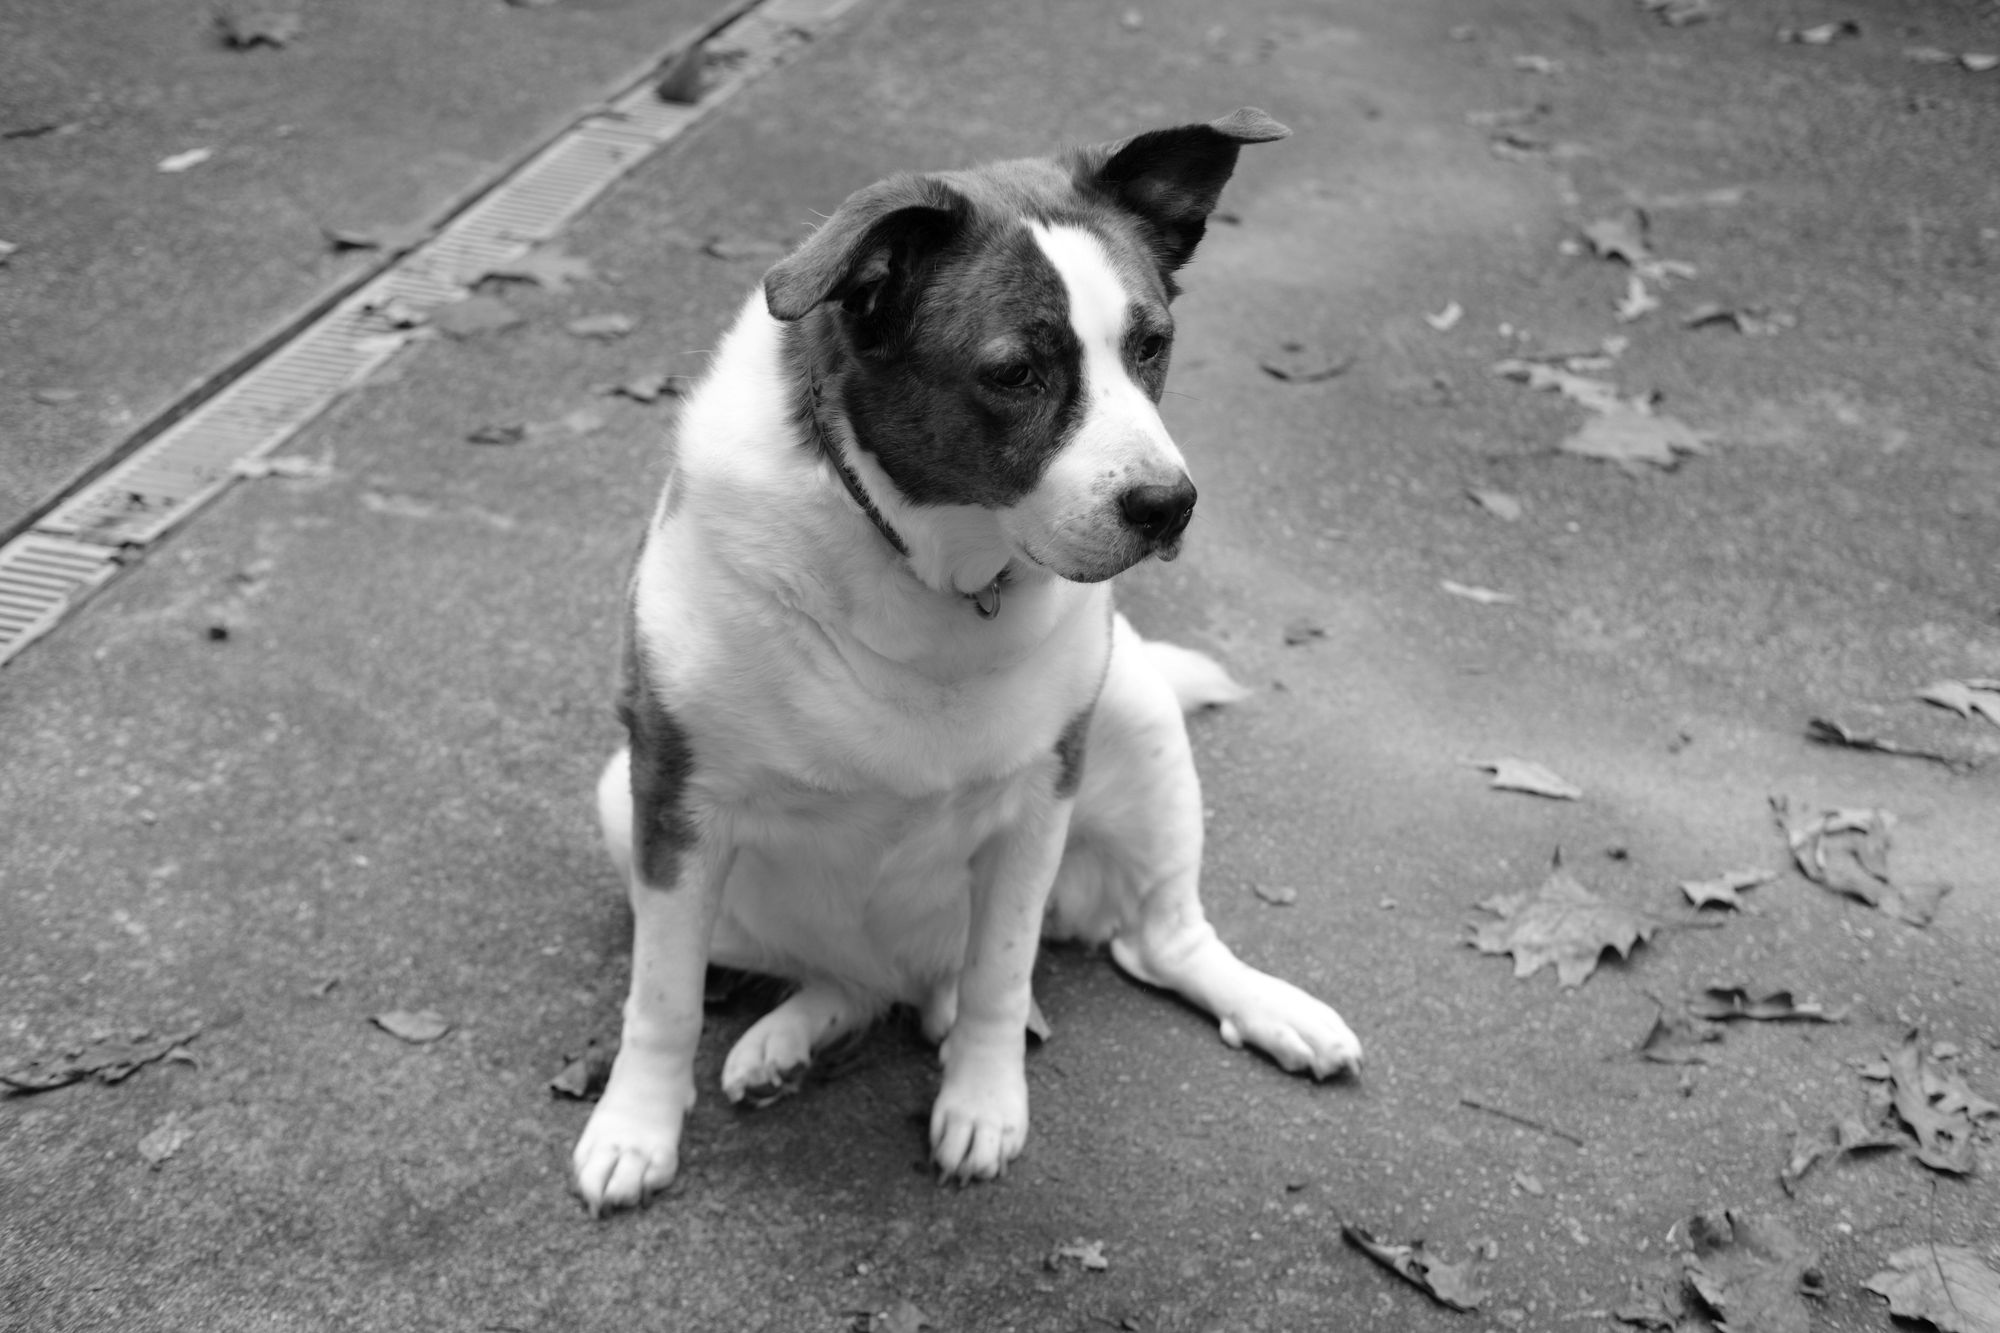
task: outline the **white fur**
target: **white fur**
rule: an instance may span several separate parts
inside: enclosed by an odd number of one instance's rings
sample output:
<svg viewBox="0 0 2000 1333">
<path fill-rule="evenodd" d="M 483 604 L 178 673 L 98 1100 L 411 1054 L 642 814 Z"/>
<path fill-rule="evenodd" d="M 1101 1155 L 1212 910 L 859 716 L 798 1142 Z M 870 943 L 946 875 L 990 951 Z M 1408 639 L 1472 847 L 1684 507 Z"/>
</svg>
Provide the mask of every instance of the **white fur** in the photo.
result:
<svg viewBox="0 0 2000 1333">
<path fill-rule="evenodd" d="M 887 546 L 788 418 L 775 323 L 753 296 L 683 414 L 671 507 L 663 499 L 634 576 L 635 629 L 655 692 L 689 735 L 694 761 L 685 801 L 696 835 L 671 884 L 647 884 L 635 865 L 629 755 L 615 754 L 598 788 L 605 839 L 627 878 L 635 925 L 632 989 L 612 1079 L 573 1155 L 578 1189 L 592 1209 L 636 1203 L 674 1176 L 700 1024 L 700 974 L 707 960 L 794 977 L 803 988 L 746 1034 L 724 1064 L 729 1097 L 756 1101 L 784 1087 L 813 1049 L 901 1001 L 919 1008 L 945 1064 L 930 1130 L 939 1170 L 965 1180 L 995 1176 L 1023 1147 L 1028 1123 L 1023 1055 L 1035 941 L 1042 927 L 1109 943 L 1118 964 L 1142 979 L 1178 990 L 1217 1014 L 1225 1040 L 1257 1044 L 1286 1067 L 1325 1076 L 1358 1063 L 1360 1046 L 1332 1009 L 1236 960 L 1208 928 L 1196 894 L 1202 835 L 1200 794 L 1180 713 L 1241 688 L 1199 654 L 1144 643 L 1111 609 L 1109 588 L 1028 573 L 1009 584 L 1000 616 L 985 621 L 959 595 L 986 577 L 1007 513 L 940 514 L 903 505 L 857 450 L 865 484 L 913 547 L 907 563 Z M 1104 388 L 1086 448 L 1177 458 L 1141 392 Z M 1084 284 L 1079 327 L 1091 329 L 1092 376 L 1107 375 L 1105 303 L 1087 264 L 1058 236 L 1066 277 Z M 1071 800 L 1057 795 L 1054 738 L 1095 699 L 1081 788 Z"/>
<path fill-rule="evenodd" d="M 1018 547 L 1039 563 L 1072 577 L 1105 578 L 1131 563 L 1130 537 L 1119 512 L 1119 496 L 1138 485 L 1170 485 L 1186 476 L 1185 460 L 1167 432 L 1152 401 L 1126 370 L 1124 345 L 1133 297 L 1117 274 L 1101 241 L 1084 228 L 1030 223 L 1030 232 L 1064 284 L 1072 328 L 1083 350 L 1082 381 L 1083 418 L 1074 437 L 1051 463 L 1039 484 L 1021 503 L 1003 514 L 1000 522 Z"/>
</svg>

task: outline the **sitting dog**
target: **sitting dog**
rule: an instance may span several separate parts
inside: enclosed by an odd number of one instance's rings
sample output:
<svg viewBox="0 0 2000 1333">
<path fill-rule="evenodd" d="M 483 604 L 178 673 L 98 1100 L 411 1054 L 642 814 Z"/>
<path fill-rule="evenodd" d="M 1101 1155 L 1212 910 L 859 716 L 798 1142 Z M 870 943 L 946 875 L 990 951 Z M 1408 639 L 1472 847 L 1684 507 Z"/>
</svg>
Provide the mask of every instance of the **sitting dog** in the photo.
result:
<svg viewBox="0 0 2000 1333">
<path fill-rule="evenodd" d="M 1039 935 L 1104 943 L 1127 974 L 1179 993 L 1218 1017 L 1225 1042 L 1256 1046 L 1285 1068 L 1324 1078 L 1359 1065 L 1359 1042 L 1329 1006 L 1237 959 L 1208 925 L 1197 896 L 1203 809 L 1182 712 L 1244 693 L 1207 657 L 1141 638 L 1115 610 L 1108 580 L 1144 558 L 1176 556 L 1197 492 L 1158 414 L 1175 330 L 1168 306 L 1242 146 L 1289 134 L 1263 112 L 1245 108 L 1217 121 L 1147 132 L 1122 143 L 963 171 L 897 175 L 859 191 L 763 279 L 684 407 L 676 453 L 632 577 L 622 714 L 630 740 L 605 769 L 598 793 L 605 838 L 628 883 L 635 935 L 622 1047 L 573 1158 L 575 1184 L 592 1213 L 641 1202 L 676 1174 L 710 962 L 793 980 L 798 989 L 745 1033 L 727 1057 L 721 1083 L 733 1101 L 783 1088 L 819 1049 L 902 1003 L 915 1007 L 943 1065 L 929 1130 L 935 1165 L 945 1179 L 992 1179 L 1022 1150 L 1029 1123 L 1024 1058 Z"/>
</svg>

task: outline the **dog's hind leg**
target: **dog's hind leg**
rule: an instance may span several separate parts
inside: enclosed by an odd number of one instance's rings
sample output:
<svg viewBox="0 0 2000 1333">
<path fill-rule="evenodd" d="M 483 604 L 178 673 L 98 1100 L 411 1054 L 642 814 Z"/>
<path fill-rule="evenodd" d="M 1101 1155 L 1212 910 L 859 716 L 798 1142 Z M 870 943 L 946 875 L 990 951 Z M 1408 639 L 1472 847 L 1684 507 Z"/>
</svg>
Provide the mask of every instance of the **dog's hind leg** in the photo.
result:
<svg viewBox="0 0 2000 1333">
<path fill-rule="evenodd" d="M 824 980 L 808 982 L 755 1023 L 735 1044 L 725 1061 L 721 1087 L 732 1102 L 765 1106 L 798 1089 L 814 1052 L 869 1025 L 882 1012 L 882 1004 Z"/>
<path fill-rule="evenodd" d="M 1201 792 L 1182 715 L 1183 701 L 1169 675 L 1185 666 L 1185 649 L 1162 665 L 1120 617 L 1108 677 L 1094 714 L 1073 830 L 1078 890 L 1095 880 L 1100 902 L 1070 901 L 1067 915 L 1079 923 L 1095 920 L 1109 925 L 1111 954 L 1122 969 L 1143 982 L 1175 991 L 1216 1016 L 1225 1043 L 1259 1048 L 1287 1070 L 1326 1077 L 1360 1066 L 1359 1040 L 1334 1010 L 1302 989 L 1245 964 L 1220 940 L 1204 913 L 1197 892 L 1203 840 Z M 1055 888 L 1059 911 L 1063 908 L 1067 873 Z"/>
</svg>

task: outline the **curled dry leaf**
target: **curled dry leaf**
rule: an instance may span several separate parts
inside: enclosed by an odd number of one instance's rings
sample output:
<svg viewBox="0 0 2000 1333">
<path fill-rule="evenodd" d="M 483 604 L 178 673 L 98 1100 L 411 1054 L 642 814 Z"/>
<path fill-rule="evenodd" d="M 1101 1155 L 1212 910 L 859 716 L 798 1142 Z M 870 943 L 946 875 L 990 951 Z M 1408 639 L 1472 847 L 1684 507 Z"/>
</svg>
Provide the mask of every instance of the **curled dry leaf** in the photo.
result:
<svg viewBox="0 0 2000 1333">
<path fill-rule="evenodd" d="M 259 46 L 282 48 L 301 32 L 303 25 L 302 17 L 294 10 L 263 0 L 226 0 L 213 19 L 223 44 L 232 49 L 245 50 Z"/>
<path fill-rule="evenodd" d="M 0 1073 L 0 1084 L 19 1093 L 50 1090 L 93 1077 L 104 1083 L 118 1083 L 144 1066 L 170 1056 L 184 1055 L 180 1048 L 197 1037 L 202 1029 L 197 1025 L 158 1037 L 144 1031 L 122 1037 L 106 1037 L 84 1044 L 66 1047 L 53 1054 L 32 1060 Z"/>
<path fill-rule="evenodd" d="M 588 1041 L 583 1053 L 567 1061 L 557 1075 L 549 1081 L 549 1088 L 554 1095 L 581 1100 L 594 1100 L 603 1092 L 619 1045 L 615 1039 L 608 1045 L 603 1045 L 593 1038 Z"/>
<path fill-rule="evenodd" d="M 1100 1272 L 1108 1270 L 1109 1262 L 1104 1254 L 1104 1241 L 1079 1239 L 1057 1247 L 1044 1259 L 1044 1266 L 1050 1271 L 1058 1271 L 1066 1261 L 1072 1262 L 1084 1270 Z"/>
<path fill-rule="evenodd" d="M 1720 1028 L 1691 1020 L 1686 1015 L 1674 1014 L 1662 1008 L 1658 1013 L 1652 1027 L 1636 1048 L 1636 1053 L 1647 1062 L 1675 1065 L 1707 1064 L 1707 1057 L 1699 1051 L 1700 1046 L 1722 1042 L 1724 1034 Z"/>
<path fill-rule="evenodd" d="M 498 332 L 517 326 L 524 321 L 524 317 L 497 297 L 476 294 L 437 308 L 430 312 L 429 325 L 452 339 L 465 339 Z"/>
<path fill-rule="evenodd" d="M 1269 885 L 1255 881 L 1251 886 L 1255 895 L 1263 901 L 1274 906 L 1289 906 L 1296 903 L 1298 896 L 1297 889 L 1287 885 Z"/>
<path fill-rule="evenodd" d="M 619 383 L 597 386 L 597 391 L 604 394 L 624 397 L 637 402 L 650 404 L 664 397 L 683 397 L 693 388 L 689 377 L 661 372 L 641 375 Z"/>
<path fill-rule="evenodd" d="M 1844 1007 L 1830 1009 L 1821 1002 L 1810 1000 L 1795 1000 L 1792 992 L 1784 989 L 1753 993 L 1744 987 L 1709 987 L 1688 1005 L 1689 1011 L 1698 1018 L 1715 1021 L 1751 1020 L 1764 1021 L 1801 1021 L 1831 1023 L 1844 1021 L 1847 1011 Z"/>
<path fill-rule="evenodd" d="M 1860 37 L 1861 29 L 1859 23 L 1853 20 L 1844 20 L 1823 23 L 1804 28 L 1780 28 L 1775 36 L 1780 43 L 1811 45 L 1829 45 L 1842 38 Z"/>
<path fill-rule="evenodd" d="M 535 248 L 521 258 L 486 269 L 475 276 L 472 283 L 490 280 L 532 283 L 553 291 L 566 291 L 572 282 L 593 280 L 597 275 L 589 259 L 570 254 L 557 245 L 542 245 Z"/>
<path fill-rule="evenodd" d="M 1364 1228 L 1351 1224 L 1342 1224 L 1342 1237 L 1378 1263 L 1412 1283 L 1443 1305 L 1458 1311 L 1475 1311 L 1489 1295 L 1480 1282 L 1476 1264 L 1472 1261 L 1454 1264 L 1441 1262 L 1427 1253 L 1422 1239 L 1403 1244 L 1379 1240 Z"/>
<path fill-rule="evenodd" d="M 1666 25 L 1675 27 L 1684 26 L 1708 20 L 1721 12 L 1716 0 L 1640 0 L 1641 9 L 1656 15 Z"/>
<path fill-rule="evenodd" d="M 624 337 L 637 327 L 638 320 L 631 315 L 614 312 L 607 312 L 582 317 L 569 321 L 565 327 L 570 334 L 577 337 L 609 341 Z"/>
<path fill-rule="evenodd" d="M 1518 596 L 1480 586 L 1468 585 L 1449 580 L 1441 580 L 1440 587 L 1444 592 L 1484 605 L 1511 604 L 1518 601 Z"/>
<path fill-rule="evenodd" d="M 1285 382 L 1297 384 L 1315 383 L 1338 377 L 1354 364 L 1356 357 L 1352 351 L 1338 351 L 1305 342 L 1287 340 L 1261 358 L 1259 364 L 1268 375 Z"/>
<path fill-rule="evenodd" d="M 175 154 L 161 160 L 157 165 L 157 171 L 167 174 L 176 174 L 184 172 L 210 160 L 214 155 L 214 149 L 202 147 Z"/>
<path fill-rule="evenodd" d="M 1510 358 L 1494 363 L 1489 373 L 1525 384 L 1533 389 L 1555 392 L 1596 412 L 1607 413 L 1629 409 L 1615 384 L 1577 374 L 1569 363 Z"/>
<path fill-rule="evenodd" d="M 1691 329 L 1728 326 L 1747 336 L 1772 336 L 1797 326 L 1796 315 L 1759 306 L 1729 307 L 1713 303 L 1693 307 L 1682 318 L 1682 326 Z"/>
<path fill-rule="evenodd" d="M 1858 733 L 1836 720 L 1815 716 L 1807 721 L 1806 738 L 1819 744 L 1937 762 L 1955 769 L 1978 768 L 1980 760 L 1972 755 L 1956 755 L 1903 743 L 1886 737 Z"/>
<path fill-rule="evenodd" d="M 1821 1293 L 1824 1283 L 1816 1267 L 1816 1257 L 1781 1221 L 1730 1211 L 1698 1215 L 1682 1225 L 1685 1238 L 1683 1269 L 1689 1283 L 1725 1327 L 1750 1333 L 1810 1333 L 1811 1316 L 1802 1296 Z"/>
<path fill-rule="evenodd" d="M 1680 887 L 1692 905 L 1698 907 L 1714 905 L 1738 910 L 1744 905 L 1738 894 L 1749 889 L 1760 887 L 1776 879 L 1776 871 L 1746 869 L 1727 872 L 1715 879 L 1702 881 L 1682 881 Z"/>
<path fill-rule="evenodd" d="M 1904 883 L 1891 878 L 1888 863 L 1893 816 L 1883 809 L 1835 809 L 1793 823 L 1787 801 L 1781 797 L 1772 797 L 1772 808 L 1799 870 L 1810 880 L 1832 891 L 1860 901 L 1915 926 L 1928 926 L 1951 886 L 1941 883 Z"/>
<path fill-rule="evenodd" d="M 1934 705 L 1954 711 L 1962 718 L 1982 717 L 2000 727 L 2000 680 L 1991 679 L 1954 680 L 1937 681 L 1918 692 L 1917 697 Z"/>
<path fill-rule="evenodd" d="M 1456 301 L 1451 301 L 1440 312 L 1424 314 L 1424 319 L 1436 332 L 1447 332 L 1457 326 L 1464 314 L 1463 307 Z"/>
<path fill-rule="evenodd" d="M 783 257 L 787 252 L 787 247 L 779 242 L 756 237 L 736 236 L 711 238 L 702 247 L 703 252 L 712 257 L 725 260 L 747 260 L 770 261 Z"/>
<path fill-rule="evenodd" d="M 1926 1320 L 1944 1333 L 2000 1333 L 2000 1273 L 1996 1273 L 1977 1253 L 1965 1247 L 1927 1244 L 1896 1251 L 1889 1259 L 1890 1268 L 1867 1279 L 1863 1288 L 1887 1299 L 1893 1317 Z"/>
<path fill-rule="evenodd" d="M 1898 1050 L 1862 1071 L 1864 1079 L 1886 1085 L 1890 1107 L 1918 1141 L 1915 1155 L 1926 1167 L 1963 1176 L 1973 1171 L 1977 1160 L 1972 1138 L 1977 1121 L 2000 1115 L 2000 1106 L 1972 1092 L 1957 1073 L 1939 1068 L 1925 1055 L 1918 1032 L 1912 1030 Z"/>
<path fill-rule="evenodd" d="M 1523 517 L 1525 509 L 1521 500 L 1514 495 L 1496 490 L 1481 488 L 1468 488 L 1466 495 L 1487 512 L 1506 522 L 1517 522 Z"/>
<path fill-rule="evenodd" d="M 1677 466 L 1683 454 L 1702 454 L 1708 450 L 1705 437 L 1676 418 L 1621 404 L 1590 419 L 1581 429 L 1558 445 L 1563 452 L 1613 462 L 1633 471 L 1642 463 L 1668 471 Z"/>
<path fill-rule="evenodd" d="M 1555 799 L 1578 800 L 1585 794 L 1582 789 L 1539 763 L 1512 758 L 1464 761 L 1470 766 L 1494 773 L 1490 786 L 1495 789 L 1523 792 Z"/>
<path fill-rule="evenodd" d="M 432 1010 L 410 1011 L 387 1011 L 370 1016 L 370 1021 L 383 1030 L 403 1041 L 413 1044 L 426 1044 L 440 1039 L 452 1030 L 453 1025 L 441 1015 Z"/>
<path fill-rule="evenodd" d="M 1495 896 L 1477 905 L 1500 919 L 1477 925 L 1470 943 L 1482 953 L 1513 955 L 1515 977 L 1524 978 L 1553 963 L 1560 985 L 1566 989 L 1579 987 L 1595 969 L 1605 949 L 1627 958 L 1636 945 L 1649 939 L 1658 925 L 1650 916 L 1606 901 L 1590 891 L 1558 864 L 1538 891 Z"/>
</svg>

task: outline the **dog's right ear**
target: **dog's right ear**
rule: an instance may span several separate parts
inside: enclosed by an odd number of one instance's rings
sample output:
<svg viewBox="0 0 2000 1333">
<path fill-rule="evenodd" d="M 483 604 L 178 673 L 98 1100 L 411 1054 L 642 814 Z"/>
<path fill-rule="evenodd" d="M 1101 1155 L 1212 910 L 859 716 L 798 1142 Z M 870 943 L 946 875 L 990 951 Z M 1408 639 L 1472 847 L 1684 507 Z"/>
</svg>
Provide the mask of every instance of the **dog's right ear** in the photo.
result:
<svg viewBox="0 0 2000 1333">
<path fill-rule="evenodd" d="M 971 208 L 965 197 L 934 177 L 904 172 L 853 193 L 798 249 L 771 268 L 763 279 L 768 312 L 779 321 L 797 321 L 823 303 L 836 300 L 853 315 L 871 315 L 890 279 L 906 274 L 917 260 L 944 244 L 963 223 Z"/>
</svg>

